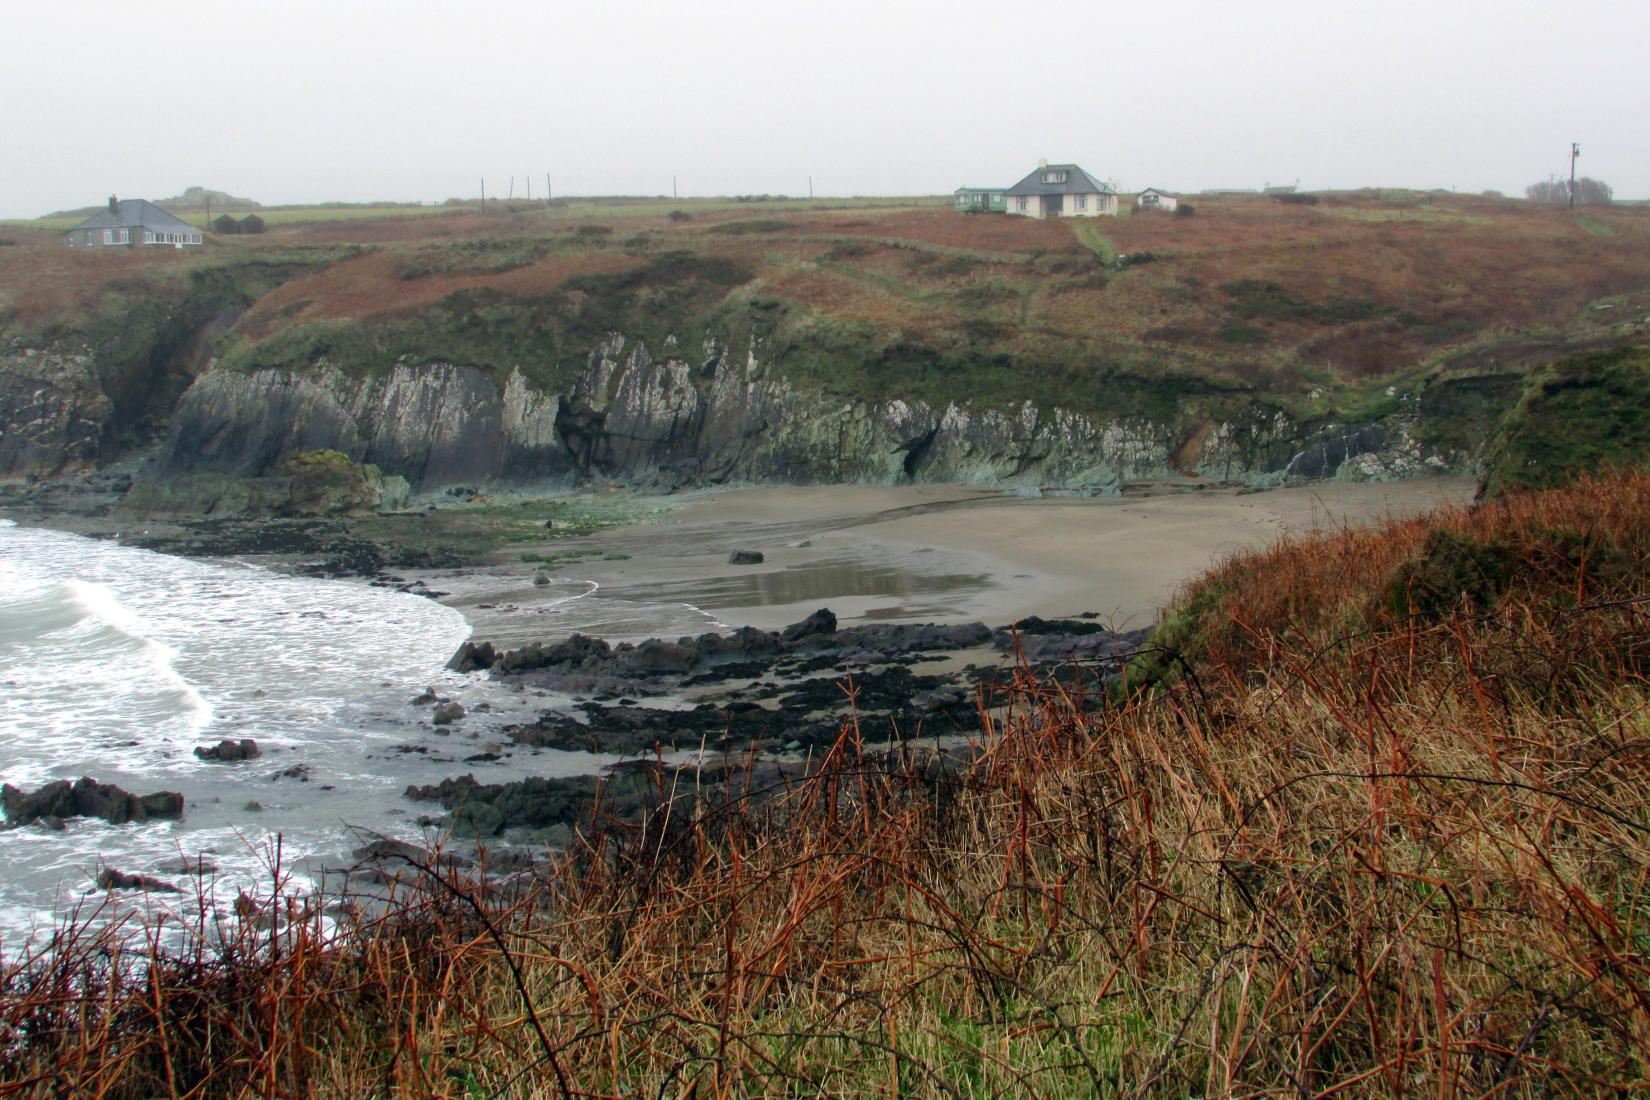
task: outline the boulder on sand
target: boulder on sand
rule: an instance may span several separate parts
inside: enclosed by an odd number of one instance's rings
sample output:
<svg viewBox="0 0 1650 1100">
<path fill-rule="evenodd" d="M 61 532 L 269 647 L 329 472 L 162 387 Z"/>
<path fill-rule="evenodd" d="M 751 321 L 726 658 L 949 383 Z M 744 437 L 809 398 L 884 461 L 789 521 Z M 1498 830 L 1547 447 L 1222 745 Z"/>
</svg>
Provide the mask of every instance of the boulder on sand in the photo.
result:
<svg viewBox="0 0 1650 1100">
<path fill-rule="evenodd" d="M 784 628 L 781 637 L 784 642 L 793 642 L 808 637 L 821 634 L 835 634 L 838 624 L 837 616 L 827 608 L 821 608 L 800 621 Z"/>
<path fill-rule="evenodd" d="M 732 553 L 728 559 L 730 564 L 741 565 L 747 565 L 760 564 L 764 562 L 764 556 L 762 552 L 749 550 L 739 550 Z"/>
</svg>

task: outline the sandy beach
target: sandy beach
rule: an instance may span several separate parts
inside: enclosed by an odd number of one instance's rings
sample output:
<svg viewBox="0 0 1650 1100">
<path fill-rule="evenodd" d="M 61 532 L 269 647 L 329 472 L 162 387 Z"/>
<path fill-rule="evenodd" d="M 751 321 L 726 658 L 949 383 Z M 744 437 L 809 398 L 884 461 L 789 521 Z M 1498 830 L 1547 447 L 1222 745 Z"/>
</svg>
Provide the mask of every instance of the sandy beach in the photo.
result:
<svg viewBox="0 0 1650 1100">
<path fill-rule="evenodd" d="M 1470 478 L 1437 478 L 1385 484 L 1325 483 L 1253 493 L 1212 490 L 1123 498 L 1023 498 L 961 485 L 769 487 L 706 492 L 656 501 L 665 511 L 653 522 L 600 532 L 576 544 L 614 560 L 592 558 L 553 567 L 557 585 L 533 587 L 534 565 L 505 563 L 476 577 L 473 588 L 459 583 L 446 601 L 469 616 L 478 638 L 509 646 L 548 638 L 552 624 L 534 613 L 567 598 L 567 584 L 585 584 L 594 597 L 630 607 L 688 605 L 703 618 L 673 620 L 664 635 L 749 625 L 771 630 L 798 620 L 826 605 L 844 621 L 981 621 L 997 626 L 1025 616 L 1060 617 L 1095 611 L 1119 628 L 1147 626 L 1180 586 L 1231 552 L 1266 545 L 1287 533 L 1413 514 L 1472 497 Z M 727 559 L 735 550 L 759 551 L 762 563 L 736 566 Z M 569 548 L 563 542 L 543 545 L 547 553 Z"/>
</svg>

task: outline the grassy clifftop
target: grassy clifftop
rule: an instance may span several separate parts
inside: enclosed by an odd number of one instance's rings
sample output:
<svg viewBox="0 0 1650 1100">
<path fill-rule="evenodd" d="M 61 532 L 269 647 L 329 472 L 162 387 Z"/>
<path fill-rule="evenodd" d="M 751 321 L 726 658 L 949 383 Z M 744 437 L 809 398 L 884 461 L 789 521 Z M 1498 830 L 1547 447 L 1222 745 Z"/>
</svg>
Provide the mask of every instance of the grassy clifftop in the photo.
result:
<svg viewBox="0 0 1650 1100">
<path fill-rule="evenodd" d="M 1642 347 L 1624 347 L 1576 355 L 1532 373 L 1517 403 L 1503 416 L 1486 459 L 1482 489 L 1489 495 L 1562 484 L 1578 473 L 1611 464 L 1642 464 L 1650 454 L 1650 351 Z"/>
<path fill-rule="evenodd" d="M 1281 205 L 1259 197 L 1200 201 L 1194 218 L 1139 215 L 1095 221 L 1038 222 L 1004 216 L 962 216 L 930 207 L 701 203 L 519 206 L 503 214 L 288 222 L 262 237 L 214 239 L 200 252 L 69 253 L 54 234 L 10 228 L 0 271 L 0 318 L 12 333 L 82 329 L 104 296 L 167 276 L 296 250 L 331 262 L 257 297 L 223 343 L 227 366 L 298 365 L 321 358 L 347 369 L 375 370 L 402 357 L 521 368 L 549 384 L 575 369 L 604 332 L 677 339 L 690 358 L 705 335 L 730 343 L 760 339 L 770 362 L 805 385 L 851 398 L 888 394 L 1006 404 L 1028 397 L 1095 411 L 1185 392 L 1267 396 L 1300 417 L 1369 415 L 1428 380 L 1460 373 L 1506 376 L 1571 349 L 1642 333 L 1650 306 L 1650 213 L 1638 208 L 1602 209 L 1581 219 L 1520 202 L 1438 194 L 1386 192 L 1331 195 L 1315 206 Z"/>
</svg>

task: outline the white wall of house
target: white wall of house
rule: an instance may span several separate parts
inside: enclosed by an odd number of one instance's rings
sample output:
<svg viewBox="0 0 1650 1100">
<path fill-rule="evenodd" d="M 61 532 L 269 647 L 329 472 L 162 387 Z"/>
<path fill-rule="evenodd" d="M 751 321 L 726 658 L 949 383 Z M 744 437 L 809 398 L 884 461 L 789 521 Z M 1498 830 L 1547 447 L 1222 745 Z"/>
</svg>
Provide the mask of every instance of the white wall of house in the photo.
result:
<svg viewBox="0 0 1650 1100">
<path fill-rule="evenodd" d="M 1114 216 L 1118 214 L 1118 200 L 1115 194 L 1089 193 L 1058 196 L 1060 200 L 1060 217 L 1085 217 Z M 1051 196 L 1034 196 L 1009 196 L 1007 202 L 1008 213 L 1040 219 L 1049 216 L 1046 202 Z"/>
<path fill-rule="evenodd" d="M 1177 208 L 1178 200 L 1175 196 L 1163 194 L 1153 191 L 1140 193 L 1136 200 L 1136 209 L 1153 209 L 1165 211 L 1173 211 Z"/>
</svg>

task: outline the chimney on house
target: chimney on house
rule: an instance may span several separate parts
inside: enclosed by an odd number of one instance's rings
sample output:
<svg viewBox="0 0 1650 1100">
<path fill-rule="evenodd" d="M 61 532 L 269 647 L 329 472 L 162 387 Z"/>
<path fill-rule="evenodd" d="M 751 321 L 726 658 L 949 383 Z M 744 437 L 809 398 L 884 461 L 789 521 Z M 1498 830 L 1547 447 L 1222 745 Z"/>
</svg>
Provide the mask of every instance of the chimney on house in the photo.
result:
<svg viewBox="0 0 1650 1100">
<path fill-rule="evenodd" d="M 118 200 L 115 195 L 111 195 L 108 201 L 110 213 L 114 213 L 117 212 Z"/>
<path fill-rule="evenodd" d="M 1039 163 L 1039 168 L 1047 168 L 1049 162 L 1046 157 L 1044 158 L 1040 158 Z"/>
</svg>

